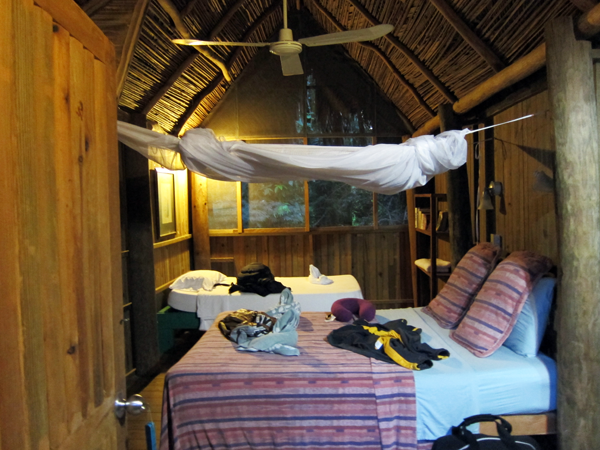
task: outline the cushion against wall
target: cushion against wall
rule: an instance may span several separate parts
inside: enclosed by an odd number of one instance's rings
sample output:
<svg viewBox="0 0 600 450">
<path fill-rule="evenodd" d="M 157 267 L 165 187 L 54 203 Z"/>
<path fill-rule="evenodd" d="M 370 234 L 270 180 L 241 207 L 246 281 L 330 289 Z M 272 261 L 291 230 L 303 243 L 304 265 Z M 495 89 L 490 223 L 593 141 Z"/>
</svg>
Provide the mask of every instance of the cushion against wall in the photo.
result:
<svg viewBox="0 0 600 450">
<path fill-rule="evenodd" d="M 456 329 L 450 333 L 451 338 L 477 356 L 482 357 L 488 356 L 501 346 L 511 332 L 521 310 L 534 285 L 552 266 L 552 261 L 548 258 L 529 251 L 518 251 L 510 254 L 505 260 L 500 263 L 485 282 L 465 316 Z"/>
<path fill-rule="evenodd" d="M 191 271 L 184 274 L 177 278 L 169 287 L 172 289 L 189 289 L 198 290 L 203 289 L 209 291 L 213 289 L 215 284 L 222 282 L 226 277 L 225 275 L 217 271 L 211 270 L 197 270 L 195 271 Z"/>
<path fill-rule="evenodd" d="M 553 299 L 556 282 L 555 278 L 546 277 L 539 280 L 534 287 L 527 299 L 510 334 L 503 345 L 512 350 L 516 353 L 528 357 L 536 357 L 545 332 Z"/>
<path fill-rule="evenodd" d="M 460 322 L 484 282 L 493 269 L 500 253 L 500 248 L 490 243 L 480 243 L 466 253 L 455 268 L 445 285 L 439 293 L 423 311 L 434 318 L 442 328 L 453 328 Z"/>
</svg>

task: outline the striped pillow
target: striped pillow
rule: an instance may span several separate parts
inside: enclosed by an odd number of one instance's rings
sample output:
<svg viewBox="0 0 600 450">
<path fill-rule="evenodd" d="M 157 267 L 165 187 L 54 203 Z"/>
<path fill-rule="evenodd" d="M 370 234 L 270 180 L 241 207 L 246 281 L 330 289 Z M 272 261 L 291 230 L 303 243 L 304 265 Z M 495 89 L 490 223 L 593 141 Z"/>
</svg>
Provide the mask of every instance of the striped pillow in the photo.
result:
<svg viewBox="0 0 600 450">
<path fill-rule="evenodd" d="M 477 356 L 482 357 L 491 355 L 496 349 L 500 347 L 509 335 L 527 298 L 536 282 L 552 268 L 552 261 L 548 258 L 529 251 L 519 251 L 512 253 L 496 267 L 483 286 L 464 318 L 456 329 L 450 333 L 451 338 Z"/>
<path fill-rule="evenodd" d="M 445 285 L 439 293 L 423 311 L 434 318 L 442 328 L 453 328 L 458 324 L 466 313 L 475 296 L 494 267 L 501 249 L 489 243 L 480 243 L 468 251 L 459 262 Z"/>
</svg>

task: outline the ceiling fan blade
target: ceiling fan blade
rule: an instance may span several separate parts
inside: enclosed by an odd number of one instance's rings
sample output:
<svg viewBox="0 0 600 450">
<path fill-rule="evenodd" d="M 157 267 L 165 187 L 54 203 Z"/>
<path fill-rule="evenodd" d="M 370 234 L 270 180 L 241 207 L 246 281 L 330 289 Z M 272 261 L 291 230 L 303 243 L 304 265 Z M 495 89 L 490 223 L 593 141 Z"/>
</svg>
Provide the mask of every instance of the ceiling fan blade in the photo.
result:
<svg viewBox="0 0 600 450">
<path fill-rule="evenodd" d="M 192 39 L 172 39 L 171 41 L 176 44 L 181 45 L 198 46 L 235 46 L 258 47 L 262 47 L 270 45 L 270 43 L 256 42 L 227 42 L 211 41 L 207 41 Z"/>
<path fill-rule="evenodd" d="M 381 37 L 395 29 L 393 25 L 381 24 L 366 29 L 352 30 L 299 39 L 298 42 L 309 47 L 339 44 L 372 40 Z"/>
<path fill-rule="evenodd" d="M 303 70 L 300 58 L 298 54 L 289 54 L 287 55 L 282 55 L 280 56 L 283 75 L 285 76 L 298 75 L 303 75 Z"/>
</svg>

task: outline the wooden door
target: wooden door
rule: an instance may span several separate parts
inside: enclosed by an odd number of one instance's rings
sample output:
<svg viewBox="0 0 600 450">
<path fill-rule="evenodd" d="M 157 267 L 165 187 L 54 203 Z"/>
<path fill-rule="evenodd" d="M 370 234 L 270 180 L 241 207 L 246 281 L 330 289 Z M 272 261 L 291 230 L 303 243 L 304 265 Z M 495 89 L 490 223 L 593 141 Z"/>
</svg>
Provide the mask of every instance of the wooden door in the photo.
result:
<svg viewBox="0 0 600 450">
<path fill-rule="evenodd" d="M 113 415 L 113 404 L 118 391 L 124 392 L 122 306 L 114 50 L 106 38 L 72 0 L 0 0 L 1 21 L 0 32 L 0 147 L 2 151 L 0 184 L 0 450 L 25 449 L 125 449 L 124 428 Z"/>
</svg>

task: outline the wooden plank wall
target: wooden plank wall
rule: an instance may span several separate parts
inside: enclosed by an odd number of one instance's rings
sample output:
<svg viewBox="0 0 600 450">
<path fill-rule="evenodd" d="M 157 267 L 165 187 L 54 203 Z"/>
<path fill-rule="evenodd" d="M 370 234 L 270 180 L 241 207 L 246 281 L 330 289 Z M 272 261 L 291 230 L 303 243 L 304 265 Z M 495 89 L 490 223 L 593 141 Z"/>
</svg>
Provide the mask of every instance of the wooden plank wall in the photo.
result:
<svg viewBox="0 0 600 450">
<path fill-rule="evenodd" d="M 554 262 L 558 263 L 558 254 L 554 191 L 543 191 L 533 187 L 537 178 L 533 172 L 540 171 L 546 174 L 549 179 L 553 179 L 555 156 L 553 125 L 549 113 L 548 91 L 544 91 L 494 116 L 493 123 L 497 124 L 530 114 L 536 114 L 535 117 L 497 127 L 487 132 L 479 132 L 479 184 L 482 189 L 486 185 L 485 178 L 486 165 L 493 168 L 493 180 L 503 182 L 504 193 L 503 197 L 493 199 L 495 209 L 491 217 L 495 217 L 494 222 L 489 225 L 486 220 L 486 211 L 480 211 L 480 241 L 490 241 L 490 229 L 502 236 L 504 254 L 519 250 L 528 250 L 535 251 L 551 258 Z M 474 191 L 473 184 L 475 174 L 473 168 L 474 149 L 472 135 L 468 135 L 469 149 L 467 168 L 469 176 L 470 192 Z M 435 177 L 436 192 L 441 193 L 445 192 L 446 186 L 445 173 Z M 449 255 L 449 245 L 440 240 L 438 256 L 444 259 Z M 473 194 L 469 200 L 474 211 L 477 200 Z M 492 149 L 491 153 L 487 152 L 494 160 L 486 161 L 486 149 Z"/>
<path fill-rule="evenodd" d="M 412 305 L 412 288 L 410 270 L 410 258 L 407 227 L 397 231 L 348 231 L 300 233 L 293 235 L 247 236 L 214 236 L 210 238 L 211 258 L 225 262 L 213 263 L 213 269 L 222 271 L 230 276 L 235 276 L 244 265 L 257 261 L 266 264 L 276 276 L 309 276 L 309 264 L 315 265 L 323 274 L 330 275 L 351 274 L 356 277 L 363 291 L 364 298 L 380 301 L 407 299 Z"/>
<path fill-rule="evenodd" d="M 159 289 L 172 282 L 178 276 L 191 270 L 190 261 L 191 254 L 190 249 L 192 242 L 191 238 L 163 247 L 155 248 L 154 253 L 155 281 L 155 289 Z"/>
<path fill-rule="evenodd" d="M 486 167 L 491 168 L 494 180 L 502 182 L 504 190 L 503 198 L 494 198 L 495 208 L 492 214 L 483 211 L 479 212 L 480 241 L 490 241 L 490 229 L 502 237 L 504 254 L 519 250 L 528 250 L 535 251 L 551 258 L 555 263 L 559 263 L 555 210 L 555 191 L 542 191 L 534 187 L 536 179 L 534 172 L 541 171 L 553 180 L 555 157 L 553 125 L 549 116 L 549 106 L 548 93 L 544 91 L 496 115 L 491 122 L 480 126 L 501 123 L 530 114 L 536 114 L 536 116 L 479 133 L 479 187 L 483 188 L 487 186 L 485 173 Z M 475 180 L 473 135 L 468 135 L 469 151 L 467 163 L 471 196 L 469 199 L 473 213 L 472 220 L 475 227 L 475 220 L 477 199 L 473 185 Z M 450 260 L 450 247 L 448 241 L 438 240 L 438 257 Z M 446 174 L 435 176 L 435 192 L 446 193 Z M 443 283 L 440 279 L 438 289 L 443 288 Z M 490 160 L 486 161 L 486 153 Z"/>
<path fill-rule="evenodd" d="M 118 424 L 112 412 L 116 391 L 124 388 L 123 330 L 119 323 L 122 299 L 121 283 L 114 53 L 110 43 L 74 3 L 58 0 L 42 4 L 42 9 L 29 1 L 1 0 L 2 26 L 0 30 L 0 94 L 5 118 L 0 126 L 0 136 L 6 171 L 1 178 L 0 273 L 2 287 L 0 329 L 0 449 L 59 449 L 89 448 L 108 449 L 124 448 L 124 440 L 117 437 Z"/>
<path fill-rule="evenodd" d="M 549 107 L 548 91 L 545 91 L 495 116 L 494 122 L 499 123 L 526 115 L 536 113 L 535 117 L 494 128 L 495 179 L 502 182 L 504 187 L 503 206 L 500 200 L 496 200 L 496 233 L 503 237 L 504 251 L 509 252 L 525 249 L 535 251 L 549 257 L 558 264 L 558 255 L 554 192 L 545 192 L 534 189 L 535 171 L 542 171 L 553 179 L 555 160 L 555 151 L 553 125 L 548 111 Z"/>
</svg>

